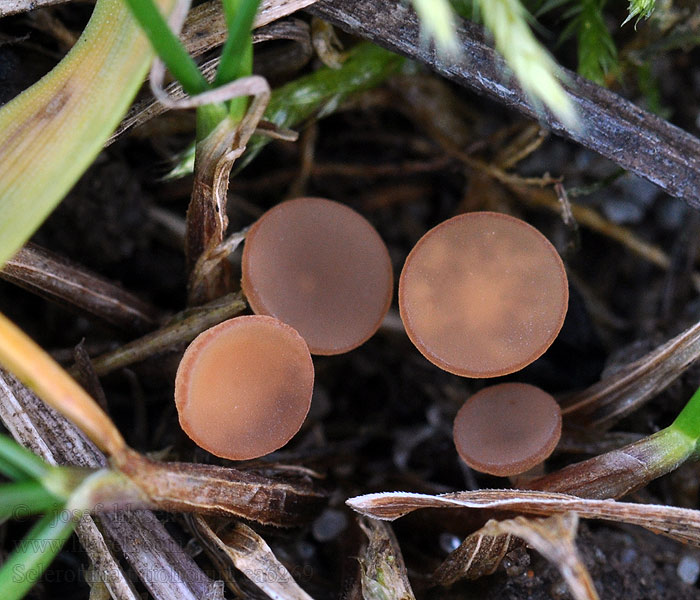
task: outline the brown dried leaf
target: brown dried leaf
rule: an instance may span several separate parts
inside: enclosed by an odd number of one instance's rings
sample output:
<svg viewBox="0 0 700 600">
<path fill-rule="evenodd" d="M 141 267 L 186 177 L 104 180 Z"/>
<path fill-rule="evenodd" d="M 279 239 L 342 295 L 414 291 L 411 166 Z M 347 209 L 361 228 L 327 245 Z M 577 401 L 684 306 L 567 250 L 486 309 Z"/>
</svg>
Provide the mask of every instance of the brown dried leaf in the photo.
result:
<svg viewBox="0 0 700 600">
<path fill-rule="evenodd" d="M 607 429 L 624 416 L 637 409 L 664 389 L 685 371 L 700 355 L 700 321 L 674 338 L 661 345 L 643 357 L 586 389 L 571 395 L 563 399 L 563 413 L 567 418 L 575 417 L 578 424 Z"/>
<path fill-rule="evenodd" d="M 613 500 L 591 500 L 565 494 L 520 490 L 477 490 L 435 495 L 401 492 L 368 494 L 349 499 L 346 503 L 360 513 L 375 519 L 393 520 L 421 508 L 459 508 L 486 509 L 521 512 L 527 514 L 548 516 L 573 511 L 585 518 L 608 520 L 638 525 L 680 541 L 700 547 L 700 511 L 669 506 L 620 502 Z"/>
<path fill-rule="evenodd" d="M 233 529 L 227 531 L 219 537 L 211 528 L 205 519 L 197 514 L 190 521 L 196 527 L 198 536 L 209 548 L 227 557 L 233 565 L 250 579 L 253 583 L 270 597 L 276 600 L 312 600 L 311 596 L 304 591 L 295 581 L 289 572 L 277 558 L 262 537 L 257 534 L 253 529 L 242 523 L 237 523 Z"/>
<path fill-rule="evenodd" d="M 369 541 L 363 550 L 360 558 L 362 594 L 364 600 L 415 600 L 399 545 L 389 525 L 372 519 L 359 518 L 359 525 L 368 537 Z"/>
<path fill-rule="evenodd" d="M 254 473 L 220 466 L 197 463 L 155 461 L 129 450 L 123 463 L 119 468 L 156 506 L 169 512 L 195 512 L 204 514 L 244 518 L 273 526 L 288 527 L 308 523 L 326 501 L 326 494 L 305 482 L 264 477 Z"/>
</svg>

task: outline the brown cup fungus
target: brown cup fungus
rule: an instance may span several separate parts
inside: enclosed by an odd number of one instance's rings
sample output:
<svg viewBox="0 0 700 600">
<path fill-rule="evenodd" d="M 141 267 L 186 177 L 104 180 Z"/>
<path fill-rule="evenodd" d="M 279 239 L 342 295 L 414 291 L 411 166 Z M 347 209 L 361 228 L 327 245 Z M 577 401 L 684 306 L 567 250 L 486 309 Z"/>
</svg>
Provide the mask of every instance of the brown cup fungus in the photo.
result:
<svg viewBox="0 0 700 600">
<path fill-rule="evenodd" d="M 442 223 L 426 233 L 408 255 L 399 282 L 399 304 L 401 317 L 409 337 L 423 355 L 437 366 L 454 374 L 473 378 L 496 377 L 517 371 L 540 357 L 552 343 L 562 327 L 568 304 L 568 285 L 564 266 L 555 248 L 538 230 L 521 220 L 507 215 L 490 212 L 475 212 L 457 216 Z"/>
<path fill-rule="evenodd" d="M 323 355 L 339 354 L 357 348 L 376 332 L 390 306 L 393 284 L 392 266 L 386 246 L 372 225 L 358 213 L 343 204 L 320 198 L 299 198 L 281 203 L 264 214 L 253 226 L 247 236 L 242 259 L 242 287 L 254 313 L 274 316 L 295 328 L 306 341 L 312 353 Z"/>
<path fill-rule="evenodd" d="M 553 451 L 560 438 L 562 421 L 560 407 L 551 395 L 534 386 L 520 383 L 506 383 L 488 387 L 471 396 L 457 413 L 453 431 L 455 445 L 460 456 L 469 466 L 478 471 L 499 476 L 509 476 L 523 473 L 546 459 Z"/>
<path fill-rule="evenodd" d="M 200 334 L 188 347 L 179 366 L 175 383 L 175 400 L 181 427 L 199 446 L 220 457 L 236 460 L 251 459 L 267 454 L 285 445 L 299 430 L 309 410 L 314 383 L 314 366 L 305 340 L 291 327 L 269 316 L 243 316 L 226 321 Z"/>
</svg>

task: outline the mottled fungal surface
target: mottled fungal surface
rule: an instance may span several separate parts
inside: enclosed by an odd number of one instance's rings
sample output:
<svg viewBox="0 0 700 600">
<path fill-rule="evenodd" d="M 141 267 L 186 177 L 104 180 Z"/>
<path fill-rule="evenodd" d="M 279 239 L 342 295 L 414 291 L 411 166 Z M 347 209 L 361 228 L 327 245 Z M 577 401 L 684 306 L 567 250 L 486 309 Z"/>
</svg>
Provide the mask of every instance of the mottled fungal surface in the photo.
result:
<svg viewBox="0 0 700 600">
<path fill-rule="evenodd" d="M 457 375 L 476 378 L 500 376 L 517 371 L 535 360 L 544 353 L 559 333 L 565 317 L 568 303 L 568 285 L 564 266 L 555 248 L 538 230 L 517 218 L 493 212 L 475 212 L 457 216 L 444 222 L 427 232 L 408 255 L 399 282 L 399 302 L 401 317 L 409 337 L 424 356 L 439 367 Z"/>
<path fill-rule="evenodd" d="M 453 431 L 455 445 L 460 456 L 469 466 L 476 470 L 498 476 L 508 476 L 523 473 L 546 459 L 553 451 L 560 438 L 562 420 L 560 407 L 551 395 L 532 385 L 519 383 L 506 383 L 488 387 L 471 396 L 457 413 Z"/>
<path fill-rule="evenodd" d="M 321 198 L 299 198 L 279 204 L 263 215 L 250 230 L 245 243 L 242 266 L 242 284 L 244 292 L 254 312 L 273 316 L 294 327 L 307 342 L 312 353 L 324 355 L 340 354 L 358 347 L 376 332 L 390 305 L 393 286 L 393 272 L 387 248 L 377 232 L 365 218 L 345 205 Z"/>
<path fill-rule="evenodd" d="M 220 457 L 237 460 L 256 458 L 284 446 L 300 428 L 309 410 L 314 380 L 314 367 L 305 340 L 291 327 L 269 316 L 243 316 L 226 321 L 200 334 L 188 347 L 178 368 L 175 385 L 175 399 L 181 427 L 199 446 Z"/>
</svg>

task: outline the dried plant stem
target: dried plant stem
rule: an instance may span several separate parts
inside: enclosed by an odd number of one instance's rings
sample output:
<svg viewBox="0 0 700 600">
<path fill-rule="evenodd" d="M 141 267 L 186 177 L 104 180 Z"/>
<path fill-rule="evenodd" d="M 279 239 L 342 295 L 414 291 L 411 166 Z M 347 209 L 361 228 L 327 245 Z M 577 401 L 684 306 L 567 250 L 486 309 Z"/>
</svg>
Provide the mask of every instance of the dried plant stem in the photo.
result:
<svg viewBox="0 0 700 600">
<path fill-rule="evenodd" d="M 270 98 L 271 91 L 264 78 L 253 76 L 240 79 L 214 91 L 225 93 L 227 97 L 252 96 L 252 101 L 243 119 L 239 123 L 228 115 L 202 140 L 197 145 L 195 156 L 195 175 L 192 194 L 187 214 L 186 260 L 189 273 L 188 298 L 190 305 L 196 305 L 214 299 L 230 291 L 230 273 L 228 264 L 219 248 L 223 241 L 228 223 L 227 211 L 227 192 L 230 173 L 235 160 L 242 155 L 250 138 L 264 113 Z"/>
<path fill-rule="evenodd" d="M 700 322 L 699 322 L 638 360 L 632 363 L 588 388 L 565 397 L 562 401 L 564 417 L 578 423 L 599 428 L 608 428 L 624 416 L 637 409 L 656 395 L 681 375 L 700 355 Z"/>
<path fill-rule="evenodd" d="M 0 18 L 6 16 L 22 12 L 26 12 L 43 7 L 66 2 L 70 0 L 4 0 L 0 5 Z"/>
<path fill-rule="evenodd" d="M 128 331 L 144 332 L 154 328 L 157 324 L 160 316 L 156 309 L 123 289 L 100 276 L 49 251 L 33 243 L 28 243 L 11 258 L 0 272 L 0 277 L 30 291 L 62 304 L 70 305 L 96 316 L 109 323 Z"/>
<path fill-rule="evenodd" d="M 458 23 L 457 33 L 464 58 L 458 61 L 445 59 L 421 42 L 419 20 L 407 7 L 397 0 L 321 0 L 307 10 L 312 14 L 333 23 L 349 33 L 368 39 L 382 46 L 423 63 L 447 78 L 528 116 L 538 118 L 551 130 L 603 155 L 624 168 L 656 184 L 673 196 L 681 197 L 692 206 L 700 205 L 700 140 L 652 114 L 642 110 L 627 100 L 569 71 L 562 69 L 565 85 L 578 113 L 581 127 L 569 128 L 548 114 L 536 111 L 528 100 L 527 94 L 513 81 L 504 81 L 505 61 L 485 42 L 482 28 L 463 20 Z"/>
<path fill-rule="evenodd" d="M 149 357 L 190 341 L 203 331 L 242 312 L 247 307 L 240 292 L 222 297 L 198 308 L 185 311 L 172 318 L 170 323 L 158 330 L 148 334 L 115 350 L 97 357 L 92 362 L 95 373 L 100 376 L 141 361 Z"/>
<path fill-rule="evenodd" d="M 571 494 L 584 498 L 602 499 L 609 498 L 620 498 L 646 485 L 657 478 L 671 472 L 695 454 L 696 448 L 695 440 L 672 428 L 666 428 L 648 437 L 623 447 L 566 467 L 530 482 L 525 487 L 531 489 Z"/>
<path fill-rule="evenodd" d="M 191 463 L 162 463 L 150 460 L 130 450 L 118 467 L 161 509 L 172 512 L 194 512 L 205 514 L 241 517 L 265 524 L 288 527 L 308 522 L 317 512 L 320 506 L 325 500 L 325 496 L 308 486 L 288 484 L 238 470 L 211 465 Z"/>
<path fill-rule="evenodd" d="M 222 157 L 230 148 L 236 124 L 226 117 L 213 132 L 197 145 L 195 153 L 195 176 L 190 203 L 187 213 L 186 259 L 190 279 L 188 283 L 188 299 L 190 305 L 200 304 L 227 293 L 230 289 L 230 270 L 227 263 L 221 263 L 220 267 L 204 275 L 196 271 L 198 261 L 207 259 L 223 240 L 228 225 L 227 204 L 228 179 L 232 165 L 219 164 Z"/>
</svg>

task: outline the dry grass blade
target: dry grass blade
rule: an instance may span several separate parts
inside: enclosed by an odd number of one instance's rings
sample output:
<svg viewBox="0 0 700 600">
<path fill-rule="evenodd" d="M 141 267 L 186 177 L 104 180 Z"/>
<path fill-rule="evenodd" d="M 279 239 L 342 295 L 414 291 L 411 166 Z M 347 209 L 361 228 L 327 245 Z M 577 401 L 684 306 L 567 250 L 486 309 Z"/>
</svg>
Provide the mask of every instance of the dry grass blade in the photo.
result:
<svg viewBox="0 0 700 600">
<path fill-rule="evenodd" d="M 638 525 L 680 541 L 700 547 L 700 511 L 669 506 L 620 502 L 612 500 L 593 500 L 562 494 L 539 491 L 513 490 L 477 490 L 438 495 L 430 495 L 402 492 L 370 494 L 349 499 L 346 503 L 359 513 L 378 519 L 393 520 L 421 508 L 447 508 L 486 509 L 521 512 L 527 514 L 548 516 L 573 511 L 585 518 L 608 520 Z"/>
<path fill-rule="evenodd" d="M 365 518 L 359 518 L 359 525 L 368 537 L 368 543 L 364 548 L 359 559 L 361 568 L 361 581 L 363 600 L 411 600 L 415 599 L 407 574 L 400 548 L 391 528 L 388 524 Z"/>
<path fill-rule="evenodd" d="M 192 520 L 197 529 L 199 537 L 209 546 L 228 557 L 231 563 L 267 595 L 276 600 L 313 600 L 310 596 L 297 584 L 289 572 L 276 557 L 268 545 L 253 529 L 242 523 L 236 524 L 232 530 L 227 531 L 220 537 L 214 532 L 204 518 L 196 515 Z"/>
<path fill-rule="evenodd" d="M 700 355 L 700 322 L 699 322 L 638 360 L 582 391 L 567 397 L 563 400 L 563 414 L 570 419 L 573 415 L 579 424 L 600 428 L 608 428 L 628 413 L 637 409 L 665 388 L 684 372 Z"/>
<path fill-rule="evenodd" d="M 570 589 L 573 597 L 577 600 L 598 600 L 598 596 L 590 576 L 579 555 L 575 544 L 575 540 L 578 523 L 578 514 L 569 512 L 544 519 L 530 519 L 522 517 L 500 521 L 491 520 L 480 530 L 482 534 L 494 536 L 506 534 L 513 535 L 523 540 L 550 561 L 557 566 Z"/>
<path fill-rule="evenodd" d="M 156 309 L 125 290 L 100 276 L 49 251 L 35 244 L 29 243 L 21 249 L 8 261 L 0 272 L 0 277 L 34 293 L 64 305 L 72 306 L 96 316 L 111 324 L 129 331 L 144 332 L 157 326 L 159 315 Z"/>
</svg>

